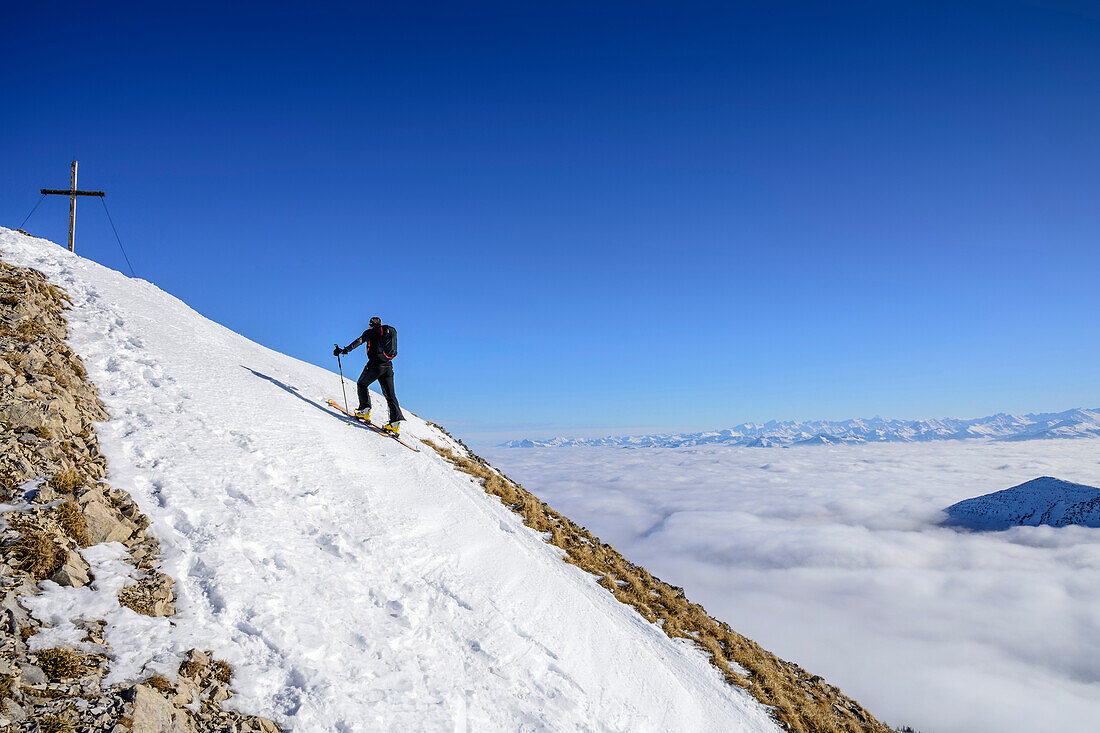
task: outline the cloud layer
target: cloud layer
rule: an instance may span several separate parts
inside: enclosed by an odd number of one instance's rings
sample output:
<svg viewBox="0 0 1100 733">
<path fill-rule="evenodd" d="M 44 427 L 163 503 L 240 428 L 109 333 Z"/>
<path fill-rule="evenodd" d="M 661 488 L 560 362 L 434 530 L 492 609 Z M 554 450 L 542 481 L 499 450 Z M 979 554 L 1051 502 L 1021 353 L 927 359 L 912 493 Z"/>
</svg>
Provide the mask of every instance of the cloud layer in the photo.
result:
<svg viewBox="0 0 1100 733">
<path fill-rule="evenodd" d="M 888 722 L 940 733 L 987 731 L 1084 730 L 1100 719 L 1100 529 L 1025 527 L 981 535 L 942 527 L 943 507 L 1044 475 L 1100 486 L 1100 439 L 1014 443 L 980 442 L 760 448 L 718 446 L 635 450 L 612 448 L 495 449 L 487 457 L 537 495 L 667 581 L 682 586 L 709 611 L 773 651 L 825 676 Z"/>
</svg>

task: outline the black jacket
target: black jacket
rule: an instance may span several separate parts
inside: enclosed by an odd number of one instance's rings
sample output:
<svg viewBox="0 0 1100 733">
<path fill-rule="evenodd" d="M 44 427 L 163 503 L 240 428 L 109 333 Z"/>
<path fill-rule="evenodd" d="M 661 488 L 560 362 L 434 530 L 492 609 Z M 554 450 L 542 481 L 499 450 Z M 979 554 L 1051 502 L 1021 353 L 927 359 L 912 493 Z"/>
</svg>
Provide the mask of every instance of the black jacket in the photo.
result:
<svg viewBox="0 0 1100 733">
<path fill-rule="evenodd" d="M 344 354 L 365 343 L 368 357 L 368 363 L 390 363 L 396 354 L 387 355 L 383 349 L 384 335 L 390 335 L 385 332 L 393 327 L 385 325 L 367 329 L 363 334 L 344 349 Z"/>
</svg>

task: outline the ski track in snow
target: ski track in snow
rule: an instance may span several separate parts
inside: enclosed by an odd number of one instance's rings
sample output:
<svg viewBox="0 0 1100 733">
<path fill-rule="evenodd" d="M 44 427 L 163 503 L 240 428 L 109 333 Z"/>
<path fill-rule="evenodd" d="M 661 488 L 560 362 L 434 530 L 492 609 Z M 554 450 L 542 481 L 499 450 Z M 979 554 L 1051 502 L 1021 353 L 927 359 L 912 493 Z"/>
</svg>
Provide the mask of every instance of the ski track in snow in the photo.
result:
<svg viewBox="0 0 1100 733">
<path fill-rule="evenodd" d="M 335 374 L 266 349 L 202 317 L 149 283 L 125 277 L 46 242 L 0 229 L 0 252 L 8 262 L 41 270 L 71 295 L 70 342 L 83 359 L 112 417 L 97 427 L 112 485 L 128 490 L 152 522 L 164 552 L 163 570 L 176 578 L 177 614 L 168 625 L 156 618 L 157 634 L 121 612 L 109 620 L 108 639 L 121 675 L 173 671 L 182 653 L 191 647 L 212 648 L 235 667 L 233 705 L 300 731 L 433 730 L 776 731 L 764 708 L 742 691 L 729 687 L 694 644 L 670 639 L 571 565 L 505 507 L 428 450 L 416 454 L 368 430 L 348 425 L 323 404 L 340 389 Z M 94 592 L 48 586 L 39 605 L 56 615 L 95 609 Z M 422 421 L 410 414 L 402 434 L 439 439 Z M 118 578 L 97 578 L 96 592 L 113 594 Z"/>
</svg>

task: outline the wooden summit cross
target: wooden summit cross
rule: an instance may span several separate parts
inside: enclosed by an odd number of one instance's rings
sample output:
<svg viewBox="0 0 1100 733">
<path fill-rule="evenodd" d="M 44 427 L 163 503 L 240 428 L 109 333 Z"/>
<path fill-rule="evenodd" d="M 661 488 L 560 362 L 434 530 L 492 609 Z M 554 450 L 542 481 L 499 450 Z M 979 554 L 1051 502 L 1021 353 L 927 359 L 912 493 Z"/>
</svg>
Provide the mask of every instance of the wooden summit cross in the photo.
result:
<svg viewBox="0 0 1100 733">
<path fill-rule="evenodd" d="M 62 195 L 69 196 L 70 200 L 69 231 L 68 248 L 70 252 L 74 252 L 75 236 L 76 196 L 89 196 L 104 197 L 106 192 L 100 191 L 83 191 L 77 190 L 77 161 L 71 161 L 71 186 L 69 190 L 51 189 L 41 189 L 42 195 Z"/>
</svg>

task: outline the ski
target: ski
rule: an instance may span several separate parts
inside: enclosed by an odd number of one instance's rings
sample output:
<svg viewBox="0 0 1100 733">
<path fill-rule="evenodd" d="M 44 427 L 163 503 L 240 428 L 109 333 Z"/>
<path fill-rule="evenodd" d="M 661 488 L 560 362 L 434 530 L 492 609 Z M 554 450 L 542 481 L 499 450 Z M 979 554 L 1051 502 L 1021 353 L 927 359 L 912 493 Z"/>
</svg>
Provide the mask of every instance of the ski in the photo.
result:
<svg viewBox="0 0 1100 733">
<path fill-rule="evenodd" d="M 391 433 L 367 421 L 357 418 L 354 414 L 350 413 L 333 399 L 329 399 L 327 403 L 352 421 L 352 424 L 361 425 L 368 428 L 374 432 L 394 440 L 409 449 L 415 452 L 419 452 L 419 448 L 405 441 L 399 436 Z"/>
</svg>

